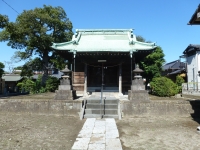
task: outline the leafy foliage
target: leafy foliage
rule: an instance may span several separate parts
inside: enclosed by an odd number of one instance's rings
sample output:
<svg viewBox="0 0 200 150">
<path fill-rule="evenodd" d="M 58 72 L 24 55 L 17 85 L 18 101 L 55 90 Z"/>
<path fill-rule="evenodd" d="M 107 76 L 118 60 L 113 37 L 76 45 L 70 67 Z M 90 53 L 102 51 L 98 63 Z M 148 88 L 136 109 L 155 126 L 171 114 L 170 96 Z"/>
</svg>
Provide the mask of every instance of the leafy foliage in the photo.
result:
<svg viewBox="0 0 200 150">
<path fill-rule="evenodd" d="M 141 67 L 144 71 L 144 76 L 147 80 L 147 83 L 149 83 L 152 79 L 156 77 L 160 77 L 161 75 L 162 68 L 164 61 L 165 63 L 164 56 L 165 56 L 161 47 L 158 47 L 154 50 L 155 51 L 145 57 L 144 60 L 141 61 Z"/>
<path fill-rule="evenodd" d="M 46 68 L 51 59 L 55 59 L 58 56 L 55 51 L 51 48 L 52 42 L 65 42 L 70 40 L 73 34 L 72 29 L 72 25 L 71 21 L 67 17 L 67 15 L 62 7 L 56 7 L 48 6 L 44 5 L 43 8 L 35 8 L 34 10 L 30 10 L 26 11 L 26 10 L 17 17 L 16 22 L 9 22 L 1 33 L 0 36 L 0 41 L 8 41 L 8 45 L 15 49 L 21 49 L 17 52 L 17 56 L 22 59 L 29 59 L 33 55 L 37 54 L 41 59 L 45 78 L 48 74 L 48 69 Z M 44 84 L 46 80 L 42 80 Z"/>
<path fill-rule="evenodd" d="M 46 81 L 46 86 L 45 87 L 46 91 L 51 92 L 53 92 L 58 89 L 59 81 L 56 77 L 48 76 L 48 77 Z"/>
<path fill-rule="evenodd" d="M 17 85 L 22 91 L 23 89 L 27 92 L 30 92 L 31 94 L 35 93 L 35 90 L 36 86 L 34 81 L 30 79 L 26 78 L 28 79 L 24 79 L 21 83 L 20 81 Z"/>
<path fill-rule="evenodd" d="M 7 27 L 7 25 L 9 21 L 8 17 L 4 15 L 1 15 L 0 13 L 0 28 L 4 28 L 6 25 Z"/>
<path fill-rule="evenodd" d="M 145 42 L 146 41 L 145 38 L 141 37 L 143 36 L 137 35 L 136 37 L 137 41 L 141 42 Z"/>
<path fill-rule="evenodd" d="M 158 78 L 153 78 L 153 79 L 150 83 L 150 84 L 152 90 L 152 94 L 163 97 L 167 97 L 166 96 L 168 97 L 173 96 L 178 93 L 177 85 L 170 79 L 166 77 L 156 77 Z"/>
<path fill-rule="evenodd" d="M 33 79 L 29 78 L 24 79 L 23 81 L 18 83 L 17 86 L 22 90 L 23 88 L 26 92 L 30 92 L 32 94 L 39 93 L 43 93 L 48 91 L 49 92 L 53 92 L 57 89 L 59 84 L 59 80 L 55 77 L 48 76 L 47 81 L 46 79 L 46 84 L 44 85 L 41 84 L 42 77 L 43 76 L 39 75 L 37 80 L 35 82 Z"/>
<path fill-rule="evenodd" d="M 36 57 L 36 58 L 32 60 L 33 59 L 31 59 L 24 64 L 21 68 L 22 72 L 21 71 L 21 76 L 25 76 L 30 77 L 33 75 L 33 71 L 36 70 L 42 70 L 43 66 L 42 65 L 42 60 L 40 58 Z"/>
<path fill-rule="evenodd" d="M 4 65 L 1 61 L 0 64 L 0 78 L 1 78 L 4 72 L 4 70 L 3 70 L 5 66 Z"/>
<path fill-rule="evenodd" d="M 185 81 L 180 75 L 177 75 L 176 78 L 176 83 L 178 90 L 179 94 L 182 90 L 182 83 L 186 82 Z"/>
</svg>

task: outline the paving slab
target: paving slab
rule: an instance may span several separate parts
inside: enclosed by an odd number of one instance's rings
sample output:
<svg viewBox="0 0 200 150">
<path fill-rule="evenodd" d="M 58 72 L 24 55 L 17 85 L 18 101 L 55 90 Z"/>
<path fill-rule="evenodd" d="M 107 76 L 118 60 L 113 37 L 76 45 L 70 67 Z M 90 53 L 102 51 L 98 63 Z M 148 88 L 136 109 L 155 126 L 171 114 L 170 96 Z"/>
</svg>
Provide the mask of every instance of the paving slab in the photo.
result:
<svg viewBox="0 0 200 150">
<path fill-rule="evenodd" d="M 108 130 L 110 131 L 106 131 L 106 139 L 110 138 L 114 139 L 119 138 L 119 135 L 118 130 Z"/>
<path fill-rule="evenodd" d="M 91 143 L 93 144 L 89 144 L 88 150 L 105 150 L 106 149 L 105 146 L 105 142 L 104 144 L 100 143 Z"/>
<path fill-rule="evenodd" d="M 90 143 L 104 143 L 105 145 L 105 134 L 92 134 L 91 138 L 90 139 Z"/>
<path fill-rule="evenodd" d="M 106 150 L 122 150 L 122 148 L 120 140 L 118 138 L 116 139 L 112 139 L 108 138 L 110 139 L 106 139 Z"/>
<path fill-rule="evenodd" d="M 73 146 L 72 145 L 72 150 L 87 150 L 88 149 L 88 145 L 90 141 L 90 138 L 76 138 L 76 140 Z"/>
</svg>

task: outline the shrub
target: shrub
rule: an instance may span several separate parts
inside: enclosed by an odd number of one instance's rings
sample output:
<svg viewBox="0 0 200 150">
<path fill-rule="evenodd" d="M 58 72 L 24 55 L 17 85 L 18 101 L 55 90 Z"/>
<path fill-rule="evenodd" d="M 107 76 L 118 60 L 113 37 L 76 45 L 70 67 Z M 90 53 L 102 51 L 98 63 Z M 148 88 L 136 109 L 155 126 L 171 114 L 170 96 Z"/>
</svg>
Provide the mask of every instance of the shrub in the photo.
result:
<svg viewBox="0 0 200 150">
<path fill-rule="evenodd" d="M 150 82 L 150 85 L 152 89 L 152 94 L 163 97 L 167 97 L 166 96 L 168 97 L 173 96 L 178 93 L 177 85 L 170 79 L 165 77 L 159 77 L 157 78 L 153 78 L 152 82 Z"/>
<path fill-rule="evenodd" d="M 35 82 L 30 79 L 26 79 L 16 85 L 22 90 L 23 88 L 26 92 L 30 92 L 31 94 L 35 93 L 35 89 L 36 87 Z"/>
<path fill-rule="evenodd" d="M 186 81 L 179 75 L 176 76 L 176 81 L 178 92 L 181 93 L 182 89 L 182 83 L 184 83 Z"/>
<path fill-rule="evenodd" d="M 56 77 L 48 76 L 48 77 L 46 81 L 46 86 L 45 87 L 46 91 L 51 92 L 53 92 L 58 89 L 59 81 Z"/>
</svg>

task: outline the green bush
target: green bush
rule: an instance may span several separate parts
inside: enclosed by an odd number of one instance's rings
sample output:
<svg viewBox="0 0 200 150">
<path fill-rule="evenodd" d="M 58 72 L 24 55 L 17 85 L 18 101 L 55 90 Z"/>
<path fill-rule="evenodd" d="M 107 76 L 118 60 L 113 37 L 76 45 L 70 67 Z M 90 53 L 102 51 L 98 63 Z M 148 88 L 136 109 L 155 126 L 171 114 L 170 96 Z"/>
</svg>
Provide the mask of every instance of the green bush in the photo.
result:
<svg viewBox="0 0 200 150">
<path fill-rule="evenodd" d="M 30 92 L 31 94 L 35 93 L 36 86 L 35 82 L 30 79 L 24 79 L 24 80 L 16 85 L 22 90 L 23 88 L 26 92 Z"/>
<path fill-rule="evenodd" d="M 176 76 L 176 81 L 178 92 L 181 93 L 182 89 L 182 83 L 184 83 L 186 81 L 179 75 Z"/>
<path fill-rule="evenodd" d="M 32 94 L 38 93 L 53 92 L 58 88 L 59 83 L 59 79 L 58 79 L 55 77 L 48 76 L 48 77 L 46 81 L 45 85 L 42 85 L 42 77 L 43 76 L 39 75 L 37 80 L 36 81 L 32 81 L 34 80 L 28 78 L 23 80 L 23 81 L 18 83 L 17 86 L 22 90 L 23 88 L 26 92 L 30 92 Z"/>
<path fill-rule="evenodd" d="M 156 78 L 153 78 L 152 82 L 150 82 L 150 85 L 152 90 L 152 94 L 162 97 L 168 97 L 173 96 L 178 93 L 177 85 L 170 79 L 165 77 L 160 77 Z"/>
<path fill-rule="evenodd" d="M 45 87 L 46 91 L 51 92 L 53 92 L 58 89 L 59 81 L 56 77 L 48 76 L 48 77 L 46 81 L 46 86 Z"/>
</svg>

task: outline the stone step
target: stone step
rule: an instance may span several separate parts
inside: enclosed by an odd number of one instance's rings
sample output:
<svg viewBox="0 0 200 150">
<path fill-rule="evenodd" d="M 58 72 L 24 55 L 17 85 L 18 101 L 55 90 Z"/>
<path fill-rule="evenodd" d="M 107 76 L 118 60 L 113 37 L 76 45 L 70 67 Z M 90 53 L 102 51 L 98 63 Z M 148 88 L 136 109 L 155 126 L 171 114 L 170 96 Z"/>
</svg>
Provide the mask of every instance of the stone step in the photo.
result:
<svg viewBox="0 0 200 150">
<path fill-rule="evenodd" d="M 85 113 L 84 118 L 103 118 L 101 117 L 106 118 L 117 118 L 118 120 L 119 116 L 117 115 L 105 115 L 101 116 L 100 114 L 86 114 Z"/>
<path fill-rule="evenodd" d="M 117 115 L 118 114 L 118 110 L 116 109 L 105 109 L 104 111 L 100 109 L 85 109 L 85 114 L 100 114 L 102 111 L 102 113 L 105 112 L 105 114 Z"/>
<path fill-rule="evenodd" d="M 103 103 L 108 104 L 118 104 L 119 99 L 118 101 L 118 99 L 114 99 L 110 100 L 104 100 Z M 87 101 L 87 105 L 89 103 L 98 103 L 96 104 L 101 103 L 101 100 L 99 99 L 88 99 Z"/>
<path fill-rule="evenodd" d="M 95 103 L 87 103 L 86 105 L 86 109 L 99 109 L 100 108 L 100 104 L 98 103 L 99 104 Z M 104 105 L 105 109 L 118 109 L 118 104 L 106 104 Z"/>
</svg>

